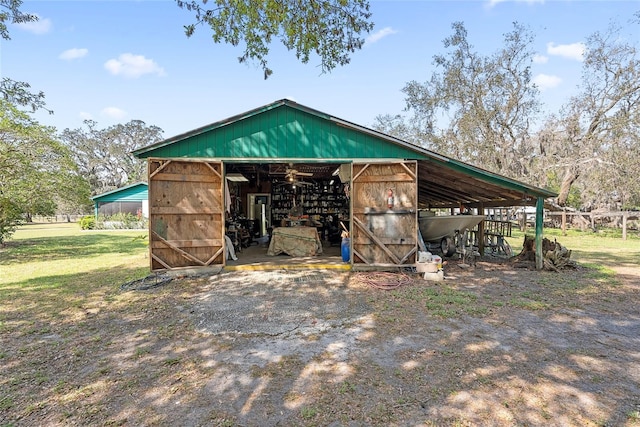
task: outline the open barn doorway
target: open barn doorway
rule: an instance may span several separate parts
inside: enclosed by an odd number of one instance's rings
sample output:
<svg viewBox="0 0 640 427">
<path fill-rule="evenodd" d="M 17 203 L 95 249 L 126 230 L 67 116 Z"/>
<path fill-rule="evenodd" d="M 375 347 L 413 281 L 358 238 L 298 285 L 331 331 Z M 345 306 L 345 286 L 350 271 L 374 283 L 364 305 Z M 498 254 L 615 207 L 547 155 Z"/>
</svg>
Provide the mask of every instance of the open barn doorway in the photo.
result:
<svg viewBox="0 0 640 427">
<path fill-rule="evenodd" d="M 346 266 L 341 257 L 342 232 L 349 229 L 350 213 L 350 163 L 326 163 L 291 161 L 250 163 L 235 162 L 225 163 L 226 192 L 225 197 L 225 234 L 231 240 L 237 261 L 228 256 L 226 265 L 230 268 L 250 266 L 254 268 L 306 264 L 320 268 L 324 266 Z"/>
</svg>

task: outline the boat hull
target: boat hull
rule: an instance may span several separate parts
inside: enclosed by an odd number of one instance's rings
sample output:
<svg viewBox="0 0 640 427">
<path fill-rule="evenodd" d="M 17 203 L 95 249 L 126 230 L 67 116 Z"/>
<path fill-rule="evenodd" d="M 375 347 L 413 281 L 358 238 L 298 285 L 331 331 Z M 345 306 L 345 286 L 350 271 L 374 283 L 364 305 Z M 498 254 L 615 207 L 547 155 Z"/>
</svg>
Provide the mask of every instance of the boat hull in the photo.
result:
<svg viewBox="0 0 640 427">
<path fill-rule="evenodd" d="M 419 218 L 419 227 L 424 241 L 433 242 L 439 241 L 446 237 L 455 235 L 456 231 L 462 232 L 466 229 L 472 229 L 486 218 L 482 215 L 446 215 L 444 216 L 424 216 Z"/>
</svg>

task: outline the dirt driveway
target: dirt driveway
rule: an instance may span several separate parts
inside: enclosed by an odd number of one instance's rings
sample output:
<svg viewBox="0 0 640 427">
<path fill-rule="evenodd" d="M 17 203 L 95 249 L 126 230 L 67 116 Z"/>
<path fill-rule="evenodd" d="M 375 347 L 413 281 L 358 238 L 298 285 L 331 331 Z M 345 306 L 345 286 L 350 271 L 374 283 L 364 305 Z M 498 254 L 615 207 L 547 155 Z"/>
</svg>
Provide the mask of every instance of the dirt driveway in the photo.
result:
<svg viewBox="0 0 640 427">
<path fill-rule="evenodd" d="M 481 262 L 471 269 L 448 264 L 445 282 L 425 282 L 419 275 L 396 276 L 327 271 L 232 272 L 210 277 L 176 280 L 162 287 L 142 292 L 120 292 L 77 310 L 75 324 L 29 335 L 5 327 L 1 388 L 12 404 L 0 404 L 0 425 L 355 426 L 640 426 L 640 313 L 638 307 L 639 271 L 632 266 L 614 278 L 588 269 L 558 273 L 529 271 L 493 262 Z M 373 283 L 402 284 L 394 290 L 378 290 Z"/>
</svg>

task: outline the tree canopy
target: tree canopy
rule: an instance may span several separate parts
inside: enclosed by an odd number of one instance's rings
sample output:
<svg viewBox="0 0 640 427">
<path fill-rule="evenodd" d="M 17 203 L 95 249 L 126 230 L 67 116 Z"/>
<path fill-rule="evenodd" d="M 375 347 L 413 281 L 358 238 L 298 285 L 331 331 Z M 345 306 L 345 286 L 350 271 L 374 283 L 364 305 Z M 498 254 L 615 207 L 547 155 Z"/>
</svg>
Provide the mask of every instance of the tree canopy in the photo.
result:
<svg viewBox="0 0 640 427">
<path fill-rule="evenodd" d="M 0 81 L 0 94 L 1 98 L 16 105 L 30 108 L 32 112 L 42 108 L 52 113 L 54 111 L 46 109 L 45 96 L 42 90 L 33 94 L 30 90 L 30 85 L 25 82 L 15 81 L 9 78 L 3 77 Z M 37 15 L 25 13 L 20 10 L 22 4 L 22 0 L 0 0 L 0 37 L 5 40 L 11 40 L 7 25 L 7 22 L 14 23 L 33 22 L 38 20 Z"/>
<path fill-rule="evenodd" d="M 78 166 L 80 173 L 89 183 L 93 195 L 113 190 L 134 182 L 146 180 L 146 163 L 134 157 L 131 152 L 136 149 L 162 140 L 163 130 L 156 126 L 147 126 L 143 120 L 133 120 L 125 124 L 117 124 L 104 129 L 99 129 L 96 121 L 85 120 L 84 124 L 86 128 L 66 129 L 61 133 L 61 138 L 64 143 L 71 151 L 75 162 Z"/>
<path fill-rule="evenodd" d="M 526 28 L 516 23 L 512 31 L 504 36 L 504 46 L 491 55 L 479 55 L 470 43 L 463 23 L 457 22 L 452 25 L 454 33 L 443 41 L 448 53 L 435 55 L 434 60 L 437 70 L 427 82 L 411 81 L 402 89 L 406 96 L 407 109 L 414 112 L 413 121 L 417 134 L 427 136 L 431 149 L 484 167 L 508 176 L 522 176 L 526 174 L 532 160 L 528 144 L 531 118 L 537 114 L 539 106 L 538 91 L 531 83 L 530 67 L 532 55 L 531 47 L 532 35 Z"/>
<path fill-rule="evenodd" d="M 193 0 L 176 0 L 178 7 L 193 12 L 196 22 L 185 26 L 186 35 L 191 36 L 199 25 L 210 26 L 214 43 L 228 43 L 234 46 L 244 44 L 244 53 L 238 58 L 240 62 L 255 61 L 260 64 L 266 80 L 272 73 L 267 58 L 272 40 L 277 39 L 289 50 L 294 50 L 297 59 L 306 64 L 314 53 L 320 58 L 320 66 L 323 73 L 350 62 L 350 55 L 364 46 L 364 39 L 360 36 L 373 28 L 368 0 L 309 0 L 305 1 L 293 0 Z"/>
<path fill-rule="evenodd" d="M 569 99 L 560 111 L 540 117 L 540 95 L 532 79 L 530 67 L 535 53 L 531 47 L 535 38 L 528 29 L 517 23 L 513 23 L 513 30 L 504 36 L 503 46 L 491 55 L 480 55 L 473 47 L 463 23 L 457 22 L 452 25 L 453 34 L 444 40 L 445 53 L 434 55 L 436 70 L 426 82 L 410 81 L 404 87 L 407 115 L 383 115 L 376 118 L 374 128 L 495 172 L 539 186 L 547 186 L 559 192 L 558 202 L 584 208 L 607 204 L 611 207 L 640 207 L 640 180 L 629 179 L 640 174 L 640 75 L 640 60 L 636 45 L 621 33 L 623 27 L 613 22 L 604 32 L 595 32 L 586 39 L 582 77 L 577 94 Z M 636 14 L 636 23 L 640 22 L 640 14 Z"/>
<path fill-rule="evenodd" d="M 38 214 L 48 215 L 53 214 L 59 201 L 64 200 L 76 207 L 86 206 L 89 202 L 88 186 L 80 176 L 67 148 L 54 138 L 55 132 L 52 128 L 40 125 L 27 114 L 8 102 L 0 99 L 0 243 L 9 235 L 22 218 L 29 219 L 31 215 Z"/>
<path fill-rule="evenodd" d="M 22 0 L 0 0 L 0 37 L 5 40 L 9 40 L 10 36 L 7 25 L 7 22 L 16 24 L 17 23 L 21 23 L 37 21 L 38 17 L 35 15 L 22 12 L 20 8 L 23 2 Z"/>
<path fill-rule="evenodd" d="M 587 38 L 580 91 L 568 101 L 557 116 L 551 117 L 546 125 L 544 142 L 547 164 L 556 169 L 562 177 L 558 200 L 561 205 L 566 202 L 572 185 L 580 178 L 586 203 L 592 205 L 597 201 L 612 203 L 618 201 L 623 205 L 635 204 L 640 206 L 640 180 L 629 180 L 639 174 L 640 145 L 638 129 L 640 122 L 640 57 L 636 46 L 621 34 L 621 27 L 613 23 L 603 32 L 596 32 Z"/>
</svg>

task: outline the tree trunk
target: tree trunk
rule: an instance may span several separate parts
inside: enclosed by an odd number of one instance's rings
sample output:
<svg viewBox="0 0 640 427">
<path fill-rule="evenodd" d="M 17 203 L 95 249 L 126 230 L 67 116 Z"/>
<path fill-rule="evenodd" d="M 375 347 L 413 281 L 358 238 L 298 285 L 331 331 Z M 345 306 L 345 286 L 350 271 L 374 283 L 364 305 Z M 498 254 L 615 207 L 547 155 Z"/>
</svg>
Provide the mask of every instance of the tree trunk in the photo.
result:
<svg viewBox="0 0 640 427">
<path fill-rule="evenodd" d="M 558 204 L 561 206 L 565 206 L 568 198 L 571 186 L 577 179 L 579 176 L 579 172 L 571 167 L 569 167 L 565 172 L 561 185 L 558 198 Z"/>
<path fill-rule="evenodd" d="M 549 239 L 544 238 L 542 243 L 543 263 L 544 269 L 549 270 L 556 271 L 567 268 L 577 268 L 577 264 L 570 259 L 572 251 L 561 245 L 556 239 L 553 243 Z M 535 237 L 526 235 L 523 244 L 523 248 L 519 255 L 515 256 L 512 261 L 516 267 L 535 268 L 536 255 L 535 246 Z"/>
</svg>

